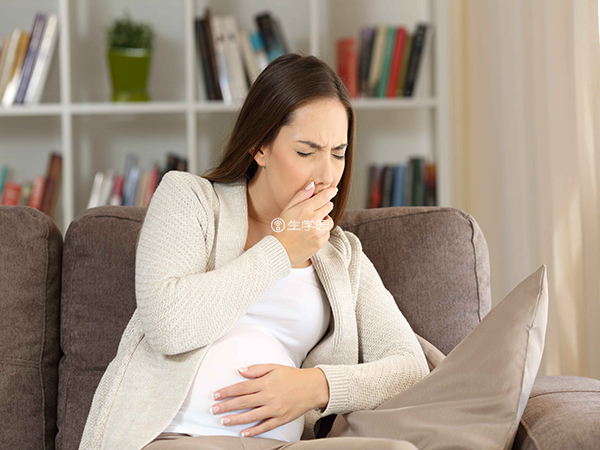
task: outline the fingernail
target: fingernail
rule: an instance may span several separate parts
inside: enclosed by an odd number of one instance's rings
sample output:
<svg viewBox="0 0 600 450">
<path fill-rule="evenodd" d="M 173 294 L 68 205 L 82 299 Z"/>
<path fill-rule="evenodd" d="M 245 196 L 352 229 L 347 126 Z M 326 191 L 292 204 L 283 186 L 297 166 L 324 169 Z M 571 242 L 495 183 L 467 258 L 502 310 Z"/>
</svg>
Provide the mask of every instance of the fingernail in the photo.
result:
<svg viewBox="0 0 600 450">
<path fill-rule="evenodd" d="M 217 392 L 213 394 L 213 398 L 216 400 L 221 397 L 220 393 Z"/>
<path fill-rule="evenodd" d="M 211 413 L 214 414 L 218 413 L 220 410 L 221 409 L 217 406 L 213 406 L 215 407 L 211 407 L 210 410 Z"/>
<path fill-rule="evenodd" d="M 225 417 L 221 418 L 222 425 L 223 424 L 225 424 L 230 423 L 231 419 L 226 417 Z"/>
<path fill-rule="evenodd" d="M 245 437 L 249 435 L 249 432 L 245 431 L 243 433 L 242 431 L 242 436 Z"/>
<path fill-rule="evenodd" d="M 304 189 L 307 190 L 308 190 L 312 188 L 314 184 L 314 183 L 312 180 L 310 184 L 309 182 L 309 185 Z"/>
<path fill-rule="evenodd" d="M 240 372 L 244 372 L 248 370 L 248 367 L 243 367 L 239 368 L 239 370 Z"/>
</svg>

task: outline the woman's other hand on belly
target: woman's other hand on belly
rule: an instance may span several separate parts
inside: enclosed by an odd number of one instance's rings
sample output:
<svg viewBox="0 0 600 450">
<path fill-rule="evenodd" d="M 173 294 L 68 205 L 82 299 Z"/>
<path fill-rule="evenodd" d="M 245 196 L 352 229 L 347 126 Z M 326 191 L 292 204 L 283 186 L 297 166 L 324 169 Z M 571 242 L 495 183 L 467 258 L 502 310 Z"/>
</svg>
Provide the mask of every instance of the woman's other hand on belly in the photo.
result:
<svg viewBox="0 0 600 450">
<path fill-rule="evenodd" d="M 222 423 L 226 426 L 263 421 L 257 425 L 242 431 L 242 436 L 255 436 L 266 432 L 297 419 L 313 408 L 326 406 L 329 400 L 329 390 L 327 380 L 323 372 L 318 368 L 299 368 L 276 364 L 256 364 L 248 367 L 247 371 L 239 373 L 245 377 L 253 379 L 221 388 L 212 397 L 222 402 L 214 404 L 212 408 L 213 414 L 222 414 L 226 412 L 252 408 L 248 411 L 239 414 L 222 416 Z M 227 424 L 225 419 L 231 419 Z M 231 397 L 236 397 L 229 400 L 225 400 Z"/>
</svg>

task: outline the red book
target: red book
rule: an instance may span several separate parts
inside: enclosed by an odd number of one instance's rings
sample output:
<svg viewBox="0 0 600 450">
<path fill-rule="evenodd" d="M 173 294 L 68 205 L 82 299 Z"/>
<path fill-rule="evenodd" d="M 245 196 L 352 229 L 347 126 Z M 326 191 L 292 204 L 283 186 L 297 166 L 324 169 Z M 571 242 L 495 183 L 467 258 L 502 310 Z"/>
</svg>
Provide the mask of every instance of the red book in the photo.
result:
<svg viewBox="0 0 600 450">
<path fill-rule="evenodd" d="M 383 166 L 377 165 L 370 166 L 369 179 L 368 207 L 369 208 L 376 208 L 381 207 L 382 196 Z"/>
<path fill-rule="evenodd" d="M 397 30 L 395 45 L 392 56 L 392 61 L 386 96 L 389 97 L 396 97 L 395 93 L 396 93 L 400 77 L 400 72 L 403 52 L 404 50 L 406 38 L 406 31 L 405 27 L 399 27 Z"/>
<path fill-rule="evenodd" d="M 355 41 L 355 37 L 353 37 L 338 39 L 337 42 L 337 74 L 344 83 L 351 99 L 352 98 L 358 97 L 358 66 Z"/>
<path fill-rule="evenodd" d="M 110 200 L 109 205 L 121 206 L 122 204 L 124 177 L 122 174 L 116 174 L 114 181 Z"/>
<path fill-rule="evenodd" d="M 4 185 L 2 197 L 1 205 L 15 206 L 20 204 L 21 189 L 21 185 L 11 181 L 7 180 Z"/>
<path fill-rule="evenodd" d="M 28 205 L 29 206 L 39 210 L 41 207 L 44 189 L 45 189 L 45 177 L 37 174 L 34 178 Z"/>
<path fill-rule="evenodd" d="M 59 153 L 53 152 L 50 157 L 46 178 L 46 182 L 41 205 L 40 210 L 53 218 L 56 205 L 60 191 L 62 171 L 62 157 Z"/>
</svg>

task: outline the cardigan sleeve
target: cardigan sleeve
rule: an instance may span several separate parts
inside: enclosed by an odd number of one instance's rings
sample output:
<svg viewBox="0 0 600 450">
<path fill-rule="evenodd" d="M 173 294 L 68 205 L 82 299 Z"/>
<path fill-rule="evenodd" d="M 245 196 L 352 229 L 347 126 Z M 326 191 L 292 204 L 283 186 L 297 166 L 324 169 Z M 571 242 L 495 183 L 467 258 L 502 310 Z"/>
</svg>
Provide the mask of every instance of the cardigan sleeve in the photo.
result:
<svg viewBox="0 0 600 450">
<path fill-rule="evenodd" d="M 173 170 L 164 175 L 149 204 L 139 237 L 135 265 L 135 286 L 137 307 L 141 325 L 149 344 L 157 351 L 168 356 L 189 351 L 208 345 L 223 335 L 240 320 L 251 306 L 257 300 L 280 279 L 291 273 L 291 264 L 286 250 L 277 238 L 271 235 L 265 237 L 241 255 L 216 269 L 207 271 L 207 262 L 214 235 L 214 224 L 208 219 L 213 215 L 209 184 L 200 182 L 192 174 Z"/>
<path fill-rule="evenodd" d="M 353 411 L 374 409 L 384 402 L 418 382 L 430 373 L 426 358 L 416 336 L 408 322 L 398 307 L 392 295 L 385 287 L 375 267 L 363 251 L 357 236 L 345 230 L 351 246 L 354 260 L 350 262 L 349 271 L 359 271 L 358 280 L 356 311 L 359 346 L 359 364 L 351 365 L 315 365 L 325 373 L 329 387 L 329 401 L 325 408 L 316 408 L 321 418 L 332 414 L 343 414 Z"/>
</svg>

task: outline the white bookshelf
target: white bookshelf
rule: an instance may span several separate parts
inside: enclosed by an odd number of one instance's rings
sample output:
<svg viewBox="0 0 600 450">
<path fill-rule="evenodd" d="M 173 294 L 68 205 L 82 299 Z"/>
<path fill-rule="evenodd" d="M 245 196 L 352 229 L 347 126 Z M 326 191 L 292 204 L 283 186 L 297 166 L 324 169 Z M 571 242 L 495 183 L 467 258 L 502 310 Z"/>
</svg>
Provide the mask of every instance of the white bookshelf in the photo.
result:
<svg viewBox="0 0 600 450">
<path fill-rule="evenodd" d="M 452 187 L 449 104 L 448 7 L 445 0 L 395 2 L 390 0 L 215 0 L 211 1 L 191 0 L 108 0 L 101 2 L 90 0 L 4 0 L 0 5 L 0 35 L 9 34 L 16 25 L 29 32 L 37 10 L 55 10 L 59 15 L 59 41 L 41 103 L 35 106 L 18 105 L 0 109 L 0 163 L 10 163 L 17 171 L 17 180 L 37 174 L 45 175 L 47 159 L 51 149 L 58 150 L 63 156 L 62 186 L 55 219 L 64 234 L 73 218 L 85 209 L 95 173 L 112 169 L 123 173 L 126 154 L 131 151 L 138 154 L 141 170 L 148 170 L 154 161 L 164 167 L 166 151 L 173 151 L 188 159 L 188 171 L 200 175 L 214 165 L 232 127 L 241 103 L 225 104 L 221 101 L 206 101 L 195 49 L 194 18 L 203 15 L 206 4 L 214 14 L 235 14 L 240 29 L 255 30 L 254 14 L 267 10 L 281 21 L 290 50 L 318 56 L 335 69 L 335 38 L 354 35 L 358 48 L 360 27 L 382 23 L 406 26 L 412 34 L 418 21 L 430 21 L 436 28 L 430 60 L 422 66 L 425 86 L 415 98 L 361 98 L 352 100 L 357 113 L 353 182 L 348 209 L 365 208 L 368 168 L 371 163 L 405 163 L 409 156 L 422 155 L 434 160 L 437 166 L 437 199 L 440 206 L 452 206 Z M 152 101 L 135 103 L 110 103 L 111 88 L 105 53 L 104 29 L 116 17 L 122 16 L 124 8 L 128 8 L 134 20 L 152 22 L 156 35 L 148 89 Z"/>
</svg>

